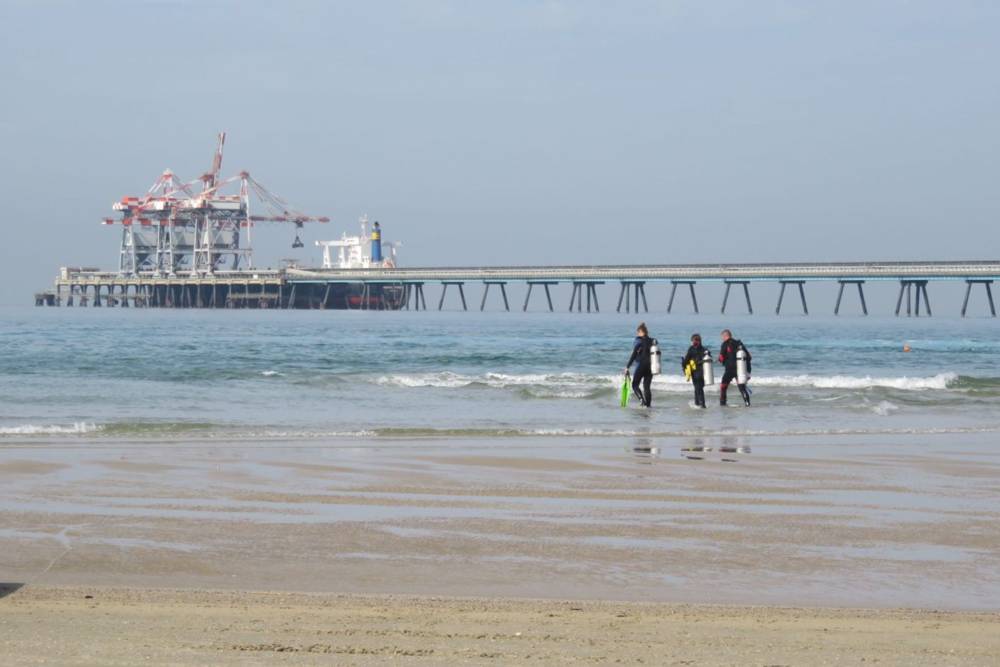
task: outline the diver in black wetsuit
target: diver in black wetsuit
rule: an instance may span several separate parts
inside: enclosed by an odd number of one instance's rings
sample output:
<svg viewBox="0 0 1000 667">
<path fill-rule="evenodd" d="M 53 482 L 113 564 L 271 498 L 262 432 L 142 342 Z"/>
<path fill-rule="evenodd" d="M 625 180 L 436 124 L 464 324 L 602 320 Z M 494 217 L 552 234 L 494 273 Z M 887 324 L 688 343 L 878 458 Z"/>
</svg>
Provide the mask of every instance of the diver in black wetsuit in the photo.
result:
<svg viewBox="0 0 1000 667">
<path fill-rule="evenodd" d="M 700 334 L 695 333 L 691 337 L 691 345 L 681 362 L 683 371 L 687 374 L 687 369 L 691 366 L 690 379 L 694 388 L 694 394 L 695 404 L 697 407 L 706 408 L 705 395 L 704 389 L 705 381 L 703 370 L 703 363 L 707 350 L 703 346 Z"/>
<path fill-rule="evenodd" d="M 634 341 L 632 352 L 624 371 L 628 373 L 634 362 L 637 364 L 632 379 L 632 386 L 633 392 L 639 399 L 642 405 L 647 408 L 651 406 L 651 383 L 652 379 L 651 358 L 651 348 L 654 341 L 649 336 L 645 323 L 640 323 L 637 328 L 636 337 Z"/>
<path fill-rule="evenodd" d="M 720 385 L 720 405 L 725 406 L 727 402 L 727 392 L 729 384 L 737 377 L 737 365 L 736 352 L 742 348 L 745 354 L 748 377 L 751 370 L 751 356 L 749 352 L 741 341 L 733 338 L 730 330 L 726 329 L 721 332 L 722 345 L 718 361 L 723 364 L 725 369 Z M 737 384 L 738 388 L 746 407 L 750 407 L 750 395 L 746 384 Z"/>
</svg>

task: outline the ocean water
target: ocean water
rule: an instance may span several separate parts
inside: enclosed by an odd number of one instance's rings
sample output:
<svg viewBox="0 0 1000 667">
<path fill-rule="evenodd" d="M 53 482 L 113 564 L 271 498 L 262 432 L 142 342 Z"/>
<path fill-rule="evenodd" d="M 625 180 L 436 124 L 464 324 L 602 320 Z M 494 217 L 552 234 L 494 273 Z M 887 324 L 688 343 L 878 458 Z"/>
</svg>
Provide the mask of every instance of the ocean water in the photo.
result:
<svg viewBox="0 0 1000 667">
<path fill-rule="evenodd" d="M 643 315 L 663 350 L 664 375 L 655 378 L 653 409 L 618 407 L 617 392 L 637 318 L 623 314 L 287 311 L 201 311 L 6 308 L 0 311 L 0 441 L 109 440 L 199 441 L 312 440 L 333 437 L 359 440 L 491 437 L 501 443 L 509 438 L 610 436 L 741 435 L 905 434 L 1000 431 L 1000 325 L 994 320 L 738 316 L 677 316 L 653 313 Z M 707 411 L 691 408 L 691 389 L 681 375 L 679 362 L 691 333 L 699 330 L 714 350 L 722 327 L 730 326 L 754 354 L 753 409 L 719 407 L 711 386 Z"/>
</svg>

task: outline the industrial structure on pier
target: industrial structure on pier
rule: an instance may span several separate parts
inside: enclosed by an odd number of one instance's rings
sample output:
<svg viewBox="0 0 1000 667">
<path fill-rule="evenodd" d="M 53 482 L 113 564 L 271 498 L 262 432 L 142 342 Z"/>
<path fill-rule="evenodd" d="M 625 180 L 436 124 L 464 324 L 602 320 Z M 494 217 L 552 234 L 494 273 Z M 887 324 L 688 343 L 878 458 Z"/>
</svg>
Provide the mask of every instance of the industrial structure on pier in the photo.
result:
<svg viewBox="0 0 1000 667">
<path fill-rule="evenodd" d="M 983 286 L 990 313 L 997 316 L 991 285 L 1000 278 L 1000 260 L 944 262 L 893 262 L 584 266 L 399 268 L 396 255 L 399 244 L 383 241 L 379 223 L 361 219 L 361 235 L 315 243 L 323 249 L 323 266 L 260 270 L 254 266 L 252 234 L 255 223 L 294 224 L 297 233 L 306 223 L 329 223 L 328 217 L 306 215 L 269 191 L 244 170 L 229 178 L 220 178 L 225 136 L 222 132 L 210 169 L 194 181 L 182 182 L 169 170 L 164 171 L 144 196 L 124 197 L 112 206 L 120 217 L 103 219 L 105 224 L 122 226 L 118 271 L 62 267 L 53 290 L 35 294 L 36 305 L 208 308 L 426 309 L 425 286 L 431 282 L 442 285 L 437 309 L 443 309 L 449 286 L 455 288 L 466 311 L 465 284 L 479 281 L 484 286 L 479 310 L 485 309 L 490 288 L 497 287 L 505 310 L 511 310 L 506 286 L 514 281 L 526 284 L 523 310 L 528 310 L 533 291 L 544 292 L 549 311 L 554 310 L 550 287 L 563 283 L 572 285 L 569 311 L 599 312 L 598 286 L 618 282 L 617 311 L 648 311 L 646 284 L 665 283 L 671 288 L 665 311 L 672 312 L 678 289 L 689 293 L 694 312 L 700 312 L 694 285 L 701 281 L 725 283 L 722 310 L 725 314 L 732 286 L 743 292 L 748 313 L 753 313 L 750 284 L 766 281 L 782 285 L 775 312 L 780 314 L 787 286 L 797 289 L 803 312 L 809 314 L 804 285 L 817 280 L 840 283 L 834 314 L 839 314 L 845 288 L 856 289 L 862 314 L 869 314 L 863 288 L 867 281 L 899 281 L 895 315 L 931 315 L 928 284 L 934 281 L 965 281 L 966 289 L 961 315 L 965 316 L 973 287 Z M 293 248 L 304 245 L 296 232 Z"/>
<path fill-rule="evenodd" d="M 266 222 L 290 223 L 301 229 L 306 222 L 328 223 L 330 218 L 310 216 L 294 209 L 284 200 L 270 192 L 245 171 L 220 180 L 225 134 L 221 132 L 211 168 L 197 179 L 182 183 L 171 170 L 165 170 L 144 196 L 126 196 L 113 205 L 113 210 L 120 214 L 119 218 L 104 218 L 104 225 L 122 225 L 119 273 L 126 276 L 150 275 L 154 276 L 209 275 L 221 270 L 236 271 L 253 269 L 252 231 L 255 223 Z M 251 192 L 262 206 L 263 213 L 251 213 Z M 224 194 L 226 188 L 238 188 L 238 194 Z"/>
</svg>

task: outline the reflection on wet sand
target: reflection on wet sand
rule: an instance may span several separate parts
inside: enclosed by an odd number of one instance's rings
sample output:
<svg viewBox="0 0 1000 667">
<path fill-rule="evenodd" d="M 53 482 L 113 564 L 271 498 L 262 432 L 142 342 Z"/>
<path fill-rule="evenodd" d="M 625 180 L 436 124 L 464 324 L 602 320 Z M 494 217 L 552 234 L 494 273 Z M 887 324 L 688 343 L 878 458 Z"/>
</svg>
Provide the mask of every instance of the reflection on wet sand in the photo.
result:
<svg viewBox="0 0 1000 667">
<path fill-rule="evenodd" d="M 660 454 L 660 449 L 653 444 L 652 438 L 637 438 L 634 442 L 628 449 L 635 458 L 640 462 L 651 463 L 653 459 L 658 458 Z"/>
<path fill-rule="evenodd" d="M 740 460 L 731 456 L 737 454 L 748 455 L 752 452 L 750 445 L 744 443 L 745 437 L 724 436 L 717 439 L 720 444 L 715 446 L 706 444 L 706 438 L 692 438 L 687 445 L 681 447 L 680 452 L 683 458 L 691 460 L 697 460 L 716 459 L 723 462 L 736 462 Z"/>
</svg>

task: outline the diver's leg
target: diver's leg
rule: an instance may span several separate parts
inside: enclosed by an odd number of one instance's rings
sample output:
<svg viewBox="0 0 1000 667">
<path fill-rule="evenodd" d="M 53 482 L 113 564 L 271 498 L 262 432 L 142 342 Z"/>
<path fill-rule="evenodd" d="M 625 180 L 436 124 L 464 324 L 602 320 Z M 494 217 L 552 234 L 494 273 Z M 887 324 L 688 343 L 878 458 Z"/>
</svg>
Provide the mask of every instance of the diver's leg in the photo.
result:
<svg viewBox="0 0 1000 667">
<path fill-rule="evenodd" d="M 747 384 L 738 384 L 738 388 L 743 399 L 745 406 L 750 407 L 751 404 L 750 399 L 750 395 L 747 389 Z"/>
<path fill-rule="evenodd" d="M 704 380 L 701 381 L 695 381 L 694 385 L 695 389 L 695 401 L 697 407 L 706 408 L 704 386 Z"/>
<path fill-rule="evenodd" d="M 643 387 L 645 399 L 645 407 L 651 407 L 651 388 L 652 374 L 651 370 L 647 370 L 643 377 Z"/>
<path fill-rule="evenodd" d="M 644 404 L 645 402 L 641 389 L 641 385 L 643 372 L 641 367 L 637 367 L 632 378 L 632 390 L 634 395 L 639 399 L 640 403 Z"/>
<path fill-rule="evenodd" d="M 720 398 L 720 405 L 723 406 L 727 405 L 727 392 L 729 384 L 736 378 L 735 373 L 728 370 L 724 371 L 723 376 L 720 382 L 720 390 L 719 394 Z"/>
</svg>

